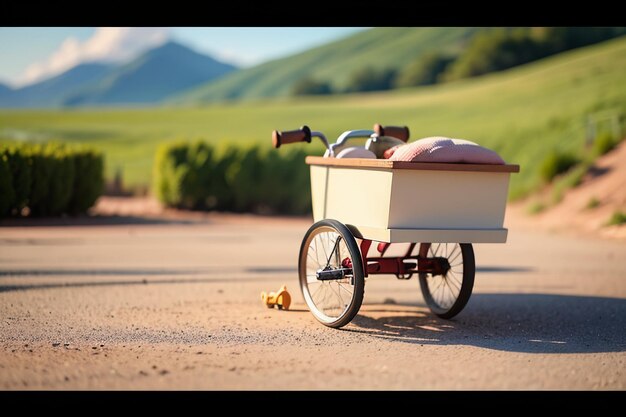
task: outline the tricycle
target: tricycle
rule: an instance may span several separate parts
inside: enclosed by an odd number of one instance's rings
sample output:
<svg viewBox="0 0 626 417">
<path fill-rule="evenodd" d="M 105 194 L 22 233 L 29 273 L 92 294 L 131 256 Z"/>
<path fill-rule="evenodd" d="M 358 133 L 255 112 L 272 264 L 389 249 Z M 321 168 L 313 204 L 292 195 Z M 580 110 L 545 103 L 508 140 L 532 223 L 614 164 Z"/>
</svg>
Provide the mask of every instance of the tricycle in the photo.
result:
<svg viewBox="0 0 626 417">
<path fill-rule="evenodd" d="M 272 133 L 273 147 L 300 142 L 311 142 L 312 138 L 319 138 L 326 147 L 325 156 L 308 156 L 305 161 L 310 167 L 312 202 L 314 223 L 305 234 L 300 249 L 298 266 L 300 287 L 305 301 L 314 317 L 326 326 L 337 328 L 347 325 L 359 311 L 364 297 L 365 279 L 373 275 L 390 274 L 404 280 L 417 276 L 425 302 L 434 314 L 447 320 L 461 313 L 472 293 L 475 275 L 474 243 L 506 243 L 508 230 L 503 227 L 510 173 L 519 172 L 519 165 L 497 165 L 462 163 L 407 162 L 386 159 L 344 158 L 335 157 L 358 139 L 367 139 L 366 148 L 371 148 L 387 136 L 408 142 L 409 130 L 405 127 L 375 125 L 373 130 L 365 129 L 345 131 L 333 144 L 329 143 L 324 134 L 304 126 L 297 130 Z M 407 246 L 402 255 L 389 256 L 391 246 L 401 243 Z"/>
</svg>

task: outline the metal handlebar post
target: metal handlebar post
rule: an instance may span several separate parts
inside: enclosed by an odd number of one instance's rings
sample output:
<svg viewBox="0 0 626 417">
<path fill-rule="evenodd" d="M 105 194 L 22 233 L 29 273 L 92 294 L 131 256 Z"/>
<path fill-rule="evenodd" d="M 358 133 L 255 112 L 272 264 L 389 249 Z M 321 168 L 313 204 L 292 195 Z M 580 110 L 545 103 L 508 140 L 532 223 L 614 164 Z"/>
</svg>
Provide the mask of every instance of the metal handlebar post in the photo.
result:
<svg viewBox="0 0 626 417">
<path fill-rule="evenodd" d="M 328 155 L 323 155 L 333 157 L 335 156 L 335 151 L 334 153 L 335 148 L 342 146 L 350 139 L 357 138 L 367 138 L 371 137 L 371 135 L 375 133 L 373 130 L 361 129 L 363 130 L 355 130 L 347 131 L 341 134 L 335 143 L 329 146 L 328 151 Z"/>
<path fill-rule="evenodd" d="M 318 131 L 311 131 L 311 137 L 317 137 L 323 142 L 326 147 L 328 151 L 328 152 L 332 152 L 331 149 L 331 147 L 327 139 L 323 133 Z"/>
</svg>

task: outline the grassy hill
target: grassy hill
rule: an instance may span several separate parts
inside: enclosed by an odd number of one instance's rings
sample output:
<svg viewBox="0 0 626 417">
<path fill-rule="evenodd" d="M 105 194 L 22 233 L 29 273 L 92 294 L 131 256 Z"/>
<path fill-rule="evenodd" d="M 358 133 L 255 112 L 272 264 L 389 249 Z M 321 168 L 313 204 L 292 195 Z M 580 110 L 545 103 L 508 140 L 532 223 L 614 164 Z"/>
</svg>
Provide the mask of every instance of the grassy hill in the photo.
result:
<svg viewBox="0 0 626 417">
<path fill-rule="evenodd" d="M 349 76 L 354 70 L 364 66 L 370 66 L 376 68 L 402 68 L 424 53 L 434 51 L 456 54 L 477 29 L 473 28 L 376 28 L 355 34 L 343 39 L 284 58 L 276 60 L 231 74 L 221 79 L 196 88 L 173 99 L 174 103 L 194 103 L 230 99 L 286 96 L 293 84 L 305 76 L 311 76 L 326 80 L 332 80 L 336 87 L 343 87 Z"/>
<path fill-rule="evenodd" d="M 537 168 L 550 149 L 581 150 L 585 139 L 585 125 L 588 114 L 605 109 L 617 109 L 626 115 L 626 36 L 611 41 L 572 51 L 507 71 L 453 83 L 390 92 L 296 99 L 288 98 L 203 106 L 149 109 L 112 109 L 28 111 L 0 111 L 0 137 L 12 140 L 60 140 L 89 143 L 104 150 L 107 160 L 107 173 L 110 177 L 118 166 L 123 168 L 125 181 L 134 184 L 149 184 L 154 152 L 159 143 L 181 138 L 191 139 L 200 138 L 217 143 L 239 143 L 243 146 L 258 143 L 270 147 L 270 134 L 273 129 L 291 129 L 306 124 L 334 139 L 345 129 L 371 128 L 374 123 L 409 125 L 413 139 L 435 135 L 466 138 L 496 150 L 509 162 L 521 164 L 521 173 L 513 176 L 511 193 L 516 196 L 534 186 L 539 179 Z"/>
</svg>

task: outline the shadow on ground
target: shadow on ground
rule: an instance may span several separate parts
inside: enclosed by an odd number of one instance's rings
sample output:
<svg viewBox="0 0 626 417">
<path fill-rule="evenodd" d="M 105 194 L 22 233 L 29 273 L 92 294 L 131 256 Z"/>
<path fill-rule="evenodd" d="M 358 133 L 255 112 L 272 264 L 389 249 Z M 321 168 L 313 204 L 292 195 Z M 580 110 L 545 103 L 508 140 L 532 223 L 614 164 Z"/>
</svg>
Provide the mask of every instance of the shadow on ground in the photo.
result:
<svg viewBox="0 0 626 417">
<path fill-rule="evenodd" d="M 414 305 L 363 305 L 359 314 L 346 330 L 404 343 L 446 345 L 469 345 L 498 350 L 532 353 L 589 353 L 626 351 L 626 299 L 602 297 L 543 294 L 474 294 L 465 310 L 452 320 L 439 319 L 422 306 Z"/>
<path fill-rule="evenodd" d="M 507 273 L 511 272 L 516 273 L 527 273 L 535 271 L 535 268 L 529 267 L 522 267 L 514 266 L 510 267 L 504 266 L 478 266 L 475 268 L 477 273 Z"/>
<path fill-rule="evenodd" d="M 77 280 L 49 283 L 50 282 L 17 284 L 0 282 L 0 293 L 4 292 L 64 288 L 75 288 L 136 285 L 147 284 L 181 284 L 214 283 L 245 282 L 280 280 L 284 277 L 267 278 L 267 275 L 273 276 L 278 273 L 295 273 L 294 267 L 284 267 L 278 266 L 264 268 L 243 268 L 239 270 L 227 268 L 176 269 L 154 268 L 105 268 L 83 269 L 0 269 L 0 278 L 18 278 L 22 277 L 29 278 L 57 277 L 62 278 L 75 278 Z M 266 276 L 258 277 L 240 276 L 216 277 L 216 275 L 239 273 L 246 274 L 253 273 Z M 115 278 L 126 277 L 133 277 L 134 279 L 102 281 L 97 278 L 110 276 Z M 84 281 L 80 278 L 96 278 L 97 280 Z"/>
<path fill-rule="evenodd" d="M 97 215 L 93 216 L 78 216 L 56 217 L 28 218 L 6 218 L 0 220 L 0 227 L 54 227 L 61 226 L 65 227 L 70 226 L 99 226 L 122 225 L 186 225 L 202 223 L 210 223 L 209 219 L 176 219 L 161 217 L 151 217 L 129 216 L 113 215 L 109 216 L 103 215 Z"/>
<path fill-rule="evenodd" d="M 262 279 L 255 277 L 230 277 L 228 278 L 183 278 L 161 279 L 142 279 L 126 280 L 104 281 L 93 281 L 46 283 L 12 285 L 13 284 L 0 284 L 0 293 L 16 291 L 41 290 L 67 288 L 78 288 L 101 287 L 158 284 L 211 284 L 241 282 L 258 282 Z"/>
<path fill-rule="evenodd" d="M 205 275 L 209 273 L 218 273 L 229 272 L 226 268 L 179 269 L 156 268 L 95 268 L 91 269 L 10 269 L 6 270 L 0 269 L 0 277 L 82 277 L 105 276 L 145 276 L 192 275 Z"/>
</svg>

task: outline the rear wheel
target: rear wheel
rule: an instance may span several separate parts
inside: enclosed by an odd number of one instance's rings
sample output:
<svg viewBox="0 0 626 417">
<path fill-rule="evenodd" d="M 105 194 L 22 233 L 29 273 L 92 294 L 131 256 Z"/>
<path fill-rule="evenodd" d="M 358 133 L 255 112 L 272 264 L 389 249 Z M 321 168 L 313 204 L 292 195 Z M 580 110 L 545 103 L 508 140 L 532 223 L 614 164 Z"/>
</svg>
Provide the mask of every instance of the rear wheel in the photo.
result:
<svg viewBox="0 0 626 417">
<path fill-rule="evenodd" d="M 313 224 L 305 235 L 301 246 L 299 258 L 299 275 L 300 285 L 304 299 L 315 318 L 326 326 L 337 328 L 344 326 L 350 322 L 358 312 L 362 303 L 364 292 L 364 278 L 361 253 L 352 234 L 346 226 L 335 220 L 326 219 Z"/>
<path fill-rule="evenodd" d="M 428 306 L 433 313 L 442 318 L 449 319 L 461 312 L 468 302 L 472 292 L 475 274 L 475 259 L 472 245 L 468 243 L 422 243 L 420 249 L 420 256 L 431 258 L 446 258 L 450 268 L 442 275 L 434 275 L 430 273 L 420 273 L 419 278 L 422 294 Z"/>
</svg>

